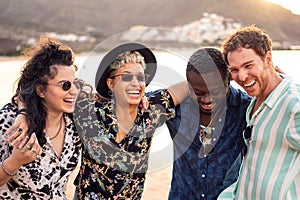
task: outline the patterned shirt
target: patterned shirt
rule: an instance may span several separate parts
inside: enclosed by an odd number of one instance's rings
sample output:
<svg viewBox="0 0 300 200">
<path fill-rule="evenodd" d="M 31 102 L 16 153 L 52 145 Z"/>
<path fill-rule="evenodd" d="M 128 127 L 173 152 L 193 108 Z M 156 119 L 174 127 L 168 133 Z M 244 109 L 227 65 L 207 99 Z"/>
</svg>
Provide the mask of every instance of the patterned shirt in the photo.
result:
<svg viewBox="0 0 300 200">
<path fill-rule="evenodd" d="M 40 199 L 47 200 L 45 199 L 58 200 L 67 199 L 65 193 L 68 179 L 71 173 L 76 167 L 79 160 L 81 145 L 80 139 L 75 129 L 75 127 L 71 119 L 66 115 L 64 115 L 66 121 L 64 146 L 60 157 L 58 157 L 48 136 L 46 136 L 47 143 L 42 148 L 42 153 L 40 157 L 34 161 L 19 168 L 17 175 L 13 176 L 7 183 L 0 187 L 0 199 L 21 200 L 25 200 L 32 199 L 30 200 Z M 17 107 L 7 103 L 0 111 L 0 158 L 1 162 L 7 158 L 12 153 L 12 149 L 6 141 L 8 135 L 5 134 L 6 130 L 12 125 L 16 117 Z"/>
<path fill-rule="evenodd" d="M 248 145 L 248 152 L 242 165 L 240 175 L 235 189 L 236 199 L 270 199 L 274 200 L 279 199 L 285 200 L 289 199 L 300 200 L 300 86 L 292 82 L 289 78 L 285 78 L 271 93 L 250 119 L 250 114 L 255 103 L 255 97 L 247 110 L 247 121 L 248 125 L 253 126 L 251 139 L 245 143 Z"/>
<path fill-rule="evenodd" d="M 203 147 L 199 138 L 200 134 L 199 114 L 198 103 L 194 102 L 190 99 L 184 101 L 176 111 L 176 118 L 166 121 L 173 141 L 174 155 L 173 173 L 172 177 L 171 188 L 169 195 L 169 200 L 184 199 L 216 199 L 219 193 L 225 188 L 232 184 L 237 179 L 239 169 L 241 162 L 241 150 L 244 145 L 242 133 L 246 126 L 246 121 L 245 117 L 246 109 L 249 104 L 251 99 L 243 92 L 230 86 L 230 91 L 227 100 L 227 104 L 224 109 L 218 117 L 218 123 L 212 138 L 212 143 L 215 149 L 209 154 L 204 154 Z"/>
<path fill-rule="evenodd" d="M 148 165 L 149 150 L 155 129 L 160 126 L 168 119 L 175 116 L 174 104 L 170 95 L 166 89 L 152 95 L 149 100 L 150 106 L 148 110 L 143 113 L 139 110 L 133 126 L 129 132 L 120 143 L 116 142 L 118 127 L 115 109 L 115 104 L 113 101 L 100 103 L 85 99 L 78 101 L 75 111 L 74 116 L 77 128 L 81 135 L 84 146 L 82 165 L 81 169 L 75 181 L 77 197 L 84 199 L 140 199 L 142 194 L 145 180 L 145 175 Z"/>
</svg>

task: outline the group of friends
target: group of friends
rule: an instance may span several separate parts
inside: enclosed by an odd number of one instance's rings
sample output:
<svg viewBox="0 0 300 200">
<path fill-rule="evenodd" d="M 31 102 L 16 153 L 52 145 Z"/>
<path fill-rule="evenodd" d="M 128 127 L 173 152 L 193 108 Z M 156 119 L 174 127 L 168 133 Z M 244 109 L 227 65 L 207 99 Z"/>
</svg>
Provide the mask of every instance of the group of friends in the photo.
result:
<svg viewBox="0 0 300 200">
<path fill-rule="evenodd" d="M 70 48 L 51 38 L 41 38 L 38 44 L 25 52 L 29 57 L 22 70 L 15 93 L 10 102 L 0 110 L 0 199 L 66 199 L 65 191 L 68 178 L 81 159 L 80 170 L 74 182 L 76 187 L 74 199 L 141 199 L 146 178 L 150 148 L 155 129 L 166 123 L 173 141 L 173 168 L 169 199 L 296 199 L 300 199 L 300 87 L 272 63 L 272 40 L 262 28 L 252 25 L 241 28 L 227 37 L 220 48 L 212 47 L 202 47 L 195 51 L 188 60 L 186 71 L 186 80 L 164 89 L 145 93 L 145 90 L 155 76 L 157 65 L 154 53 L 145 45 L 138 43 L 125 43 L 114 48 L 105 55 L 99 65 L 95 80 L 97 99 L 90 88 L 89 84 L 76 78 L 77 67 L 74 63 L 74 54 Z M 231 79 L 239 84 L 245 91 L 231 86 Z"/>
</svg>

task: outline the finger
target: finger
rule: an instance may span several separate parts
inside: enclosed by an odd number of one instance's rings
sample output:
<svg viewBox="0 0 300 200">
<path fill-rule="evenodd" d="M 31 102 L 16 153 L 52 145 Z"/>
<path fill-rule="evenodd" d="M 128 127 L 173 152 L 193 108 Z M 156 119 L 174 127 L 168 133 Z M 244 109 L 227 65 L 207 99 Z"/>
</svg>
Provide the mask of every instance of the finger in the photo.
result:
<svg viewBox="0 0 300 200">
<path fill-rule="evenodd" d="M 25 139 L 26 134 L 24 133 L 22 128 L 18 128 L 16 129 L 15 129 L 12 135 L 7 138 L 7 142 L 11 142 L 10 144 L 11 146 L 15 146 L 20 143 L 23 139 Z"/>
<path fill-rule="evenodd" d="M 30 137 L 26 134 L 25 133 L 25 138 L 23 139 L 22 140 L 18 145 L 18 149 L 19 147 L 20 149 L 24 147 L 25 143 L 26 144 Z"/>
<path fill-rule="evenodd" d="M 31 147 L 33 147 L 34 144 L 36 140 L 36 136 L 35 133 L 32 133 L 30 137 L 28 142 Z"/>
<path fill-rule="evenodd" d="M 149 105 L 149 103 L 147 97 L 144 96 L 142 99 L 142 105 L 144 109 L 147 109 Z"/>
<path fill-rule="evenodd" d="M 9 132 L 10 136 L 7 138 L 7 142 L 10 142 L 16 138 L 20 135 L 20 132 L 18 130 L 19 127 L 14 127 L 14 129 L 13 130 Z M 12 128 L 11 126 L 10 130 Z M 5 133 L 7 134 L 8 132 Z"/>
<path fill-rule="evenodd" d="M 42 153 L 42 149 L 39 144 L 38 146 L 37 144 L 37 148 L 36 153 L 37 155 L 41 155 Z"/>
<path fill-rule="evenodd" d="M 33 153 L 36 153 L 37 151 L 35 147 L 32 147 L 31 150 Z"/>
<path fill-rule="evenodd" d="M 10 134 L 16 133 L 14 131 L 19 128 L 22 128 L 23 132 L 27 133 L 26 132 L 28 131 L 28 127 L 26 119 L 26 116 L 24 115 L 17 115 L 15 121 L 12 125 L 6 132 L 7 135 L 12 135 Z"/>
</svg>

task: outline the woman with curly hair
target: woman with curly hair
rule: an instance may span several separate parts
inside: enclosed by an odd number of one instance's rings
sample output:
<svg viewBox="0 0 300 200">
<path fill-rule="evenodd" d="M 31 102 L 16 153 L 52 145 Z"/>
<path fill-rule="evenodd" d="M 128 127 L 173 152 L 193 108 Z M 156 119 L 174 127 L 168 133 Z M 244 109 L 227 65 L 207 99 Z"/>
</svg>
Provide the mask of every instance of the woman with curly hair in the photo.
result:
<svg viewBox="0 0 300 200">
<path fill-rule="evenodd" d="M 23 68 L 17 86 L 16 93 L 13 95 L 11 103 L 6 104 L 0 111 L 0 193 L 1 199 L 66 199 L 65 192 L 68 178 L 76 166 L 78 162 L 81 145 L 80 139 L 73 123 L 71 115 L 74 109 L 74 102 L 77 95 L 78 91 L 74 84 L 77 68 L 74 64 L 74 55 L 71 49 L 50 38 L 45 37 L 40 39 L 39 43 L 35 46 L 26 50 L 25 55 L 30 56 Z M 25 114 L 29 127 L 27 131 L 21 128 L 16 128 L 10 135 L 6 134 L 7 129 L 11 128 L 17 116 Z M 26 109 L 19 109 L 17 104 L 20 99 L 26 106 Z"/>
</svg>

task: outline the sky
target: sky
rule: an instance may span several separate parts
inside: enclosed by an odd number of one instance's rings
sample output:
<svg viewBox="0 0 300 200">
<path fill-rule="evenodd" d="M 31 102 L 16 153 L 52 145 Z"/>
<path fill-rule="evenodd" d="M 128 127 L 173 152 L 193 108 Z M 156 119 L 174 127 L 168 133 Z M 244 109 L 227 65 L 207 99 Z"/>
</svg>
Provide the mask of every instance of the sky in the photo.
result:
<svg viewBox="0 0 300 200">
<path fill-rule="evenodd" d="M 296 14 L 300 15 L 300 0 L 267 0 L 267 1 L 278 4 L 279 5 L 285 8 L 290 10 L 295 14 Z"/>
</svg>

